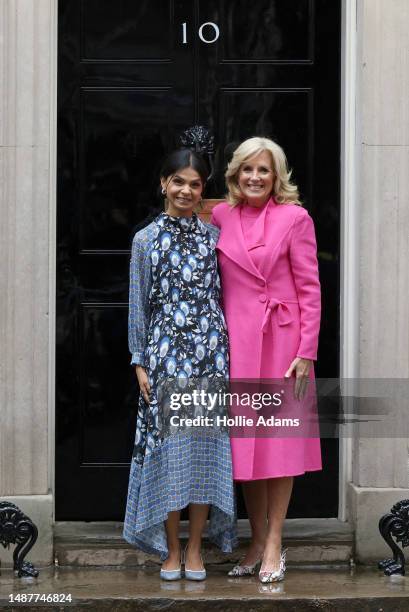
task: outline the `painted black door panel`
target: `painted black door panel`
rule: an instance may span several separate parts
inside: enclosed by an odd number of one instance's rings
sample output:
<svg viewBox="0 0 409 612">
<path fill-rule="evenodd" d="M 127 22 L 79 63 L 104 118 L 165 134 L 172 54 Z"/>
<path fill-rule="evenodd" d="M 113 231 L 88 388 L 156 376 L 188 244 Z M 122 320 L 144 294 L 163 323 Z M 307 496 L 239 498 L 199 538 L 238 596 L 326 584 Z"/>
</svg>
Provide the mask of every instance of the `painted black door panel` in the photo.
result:
<svg viewBox="0 0 409 612">
<path fill-rule="evenodd" d="M 223 175 L 228 149 L 250 135 L 268 135 L 283 145 L 306 205 L 314 217 L 317 231 L 324 310 L 317 375 L 338 376 L 339 328 L 339 160 L 340 2 L 336 0 L 169 0 L 59 0 L 58 119 L 57 315 L 56 430 L 56 515 L 58 520 L 122 520 L 135 428 L 138 391 L 127 348 L 127 304 L 130 243 L 136 228 L 157 209 L 158 173 L 162 156 L 175 146 L 180 131 L 198 122 L 212 127 L 216 142 L 214 183 L 209 185 L 208 198 L 224 195 Z M 335 440 L 323 440 L 324 470 L 296 480 L 289 516 L 336 516 L 338 501 L 338 446 Z M 214 43 L 204 42 L 214 37 L 218 27 L 219 37 Z M 240 515 L 244 516 L 242 498 L 238 498 Z"/>
</svg>

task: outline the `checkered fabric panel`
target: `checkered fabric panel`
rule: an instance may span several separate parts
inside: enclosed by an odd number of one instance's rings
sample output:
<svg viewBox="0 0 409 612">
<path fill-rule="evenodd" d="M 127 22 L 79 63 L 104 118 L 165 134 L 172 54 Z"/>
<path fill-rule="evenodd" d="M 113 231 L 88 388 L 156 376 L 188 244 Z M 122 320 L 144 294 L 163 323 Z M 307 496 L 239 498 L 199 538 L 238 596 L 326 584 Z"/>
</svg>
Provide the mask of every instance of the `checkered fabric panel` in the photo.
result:
<svg viewBox="0 0 409 612">
<path fill-rule="evenodd" d="M 231 466 L 230 442 L 227 434 L 208 432 L 182 432 L 168 438 L 146 458 L 142 467 L 132 460 L 123 536 L 129 542 L 148 552 L 156 552 L 164 559 L 168 554 L 164 521 L 170 511 L 179 510 L 191 503 L 211 505 L 207 534 L 210 540 L 224 552 L 230 552 L 237 543 L 234 493 Z"/>
</svg>

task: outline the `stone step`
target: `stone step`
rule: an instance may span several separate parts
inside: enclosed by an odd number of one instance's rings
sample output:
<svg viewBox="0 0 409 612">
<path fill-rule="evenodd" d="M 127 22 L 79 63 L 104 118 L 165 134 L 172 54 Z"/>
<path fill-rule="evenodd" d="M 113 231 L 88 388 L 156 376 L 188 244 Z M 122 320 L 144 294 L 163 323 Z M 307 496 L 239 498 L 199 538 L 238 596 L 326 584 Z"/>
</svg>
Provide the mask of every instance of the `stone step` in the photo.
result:
<svg viewBox="0 0 409 612">
<path fill-rule="evenodd" d="M 283 582 L 264 585 L 259 582 L 257 577 L 243 578 L 227 578 L 224 566 L 209 568 L 207 581 L 197 583 L 184 580 L 166 583 L 160 580 L 157 567 L 148 569 L 82 568 L 52 567 L 41 570 L 38 579 L 24 580 L 15 578 L 12 571 L 3 569 L 0 579 L 0 608 L 11 611 L 21 609 L 43 612 L 55 612 L 63 610 L 110 612 L 153 612 L 170 610 L 175 612 L 242 612 L 346 612 L 407 612 L 409 608 L 409 585 L 405 578 L 388 578 L 375 569 L 360 568 L 331 570 L 320 568 L 313 569 L 288 568 Z M 30 594 L 37 594 L 51 597 L 60 595 L 71 596 L 71 602 L 30 603 L 21 598 Z M 10 603 L 10 593 L 14 596 L 20 594 L 20 602 Z"/>
<path fill-rule="evenodd" d="M 142 567 L 157 566 L 159 562 L 159 557 L 141 552 L 125 542 L 122 537 L 122 523 L 109 522 L 103 523 L 57 522 L 55 526 L 54 539 L 55 561 L 58 566 L 75 566 L 79 567 L 94 566 Z M 349 565 L 353 557 L 353 534 L 349 524 L 335 519 L 291 519 L 285 522 L 284 533 L 284 545 L 288 547 L 287 559 L 289 564 L 300 566 L 317 565 Z M 239 521 L 239 532 L 240 546 L 231 554 L 222 554 L 204 540 L 204 558 L 207 565 L 235 564 L 243 555 L 249 540 L 249 530 L 247 521 Z M 182 523 L 181 532 L 182 545 L 187 537 L 187 525 Z"/>
</svg>

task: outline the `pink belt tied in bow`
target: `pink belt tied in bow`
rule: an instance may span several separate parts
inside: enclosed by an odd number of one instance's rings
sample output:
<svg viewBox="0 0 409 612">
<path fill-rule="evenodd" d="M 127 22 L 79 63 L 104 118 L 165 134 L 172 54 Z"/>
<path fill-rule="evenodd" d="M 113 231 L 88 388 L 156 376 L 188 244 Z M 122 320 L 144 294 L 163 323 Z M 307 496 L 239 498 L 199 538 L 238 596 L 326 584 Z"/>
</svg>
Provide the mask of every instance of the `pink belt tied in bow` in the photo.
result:
<svg viewBox="0 0 409 612">
<path fill-rule="evenodd" d="M 290 310 L 287 305 L 287 303 L 299 303 L 295 300 L 286 300 L 285 302 L 275 298 L 270 298 L 267 300 L 266 298 L 266 309 L 262 325 L 262 329 L 263 333 L 267 332 L 269 322 L 271 321 L 271 316 L 273 311 L 277 309 L 278 311 L 278 325 L 283 326 L 290 324 L 293 319 Z"/>
</svg>

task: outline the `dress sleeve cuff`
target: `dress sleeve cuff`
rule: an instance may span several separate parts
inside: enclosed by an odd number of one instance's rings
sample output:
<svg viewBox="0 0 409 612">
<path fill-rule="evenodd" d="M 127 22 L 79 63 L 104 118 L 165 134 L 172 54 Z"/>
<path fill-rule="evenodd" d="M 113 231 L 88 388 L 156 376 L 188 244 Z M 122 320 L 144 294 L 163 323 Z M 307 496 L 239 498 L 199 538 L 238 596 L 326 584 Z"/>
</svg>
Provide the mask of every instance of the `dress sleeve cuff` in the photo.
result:
<svg viewBox="0 0 409 612">
<path fill-rule="evenodd" d="M 133 353 L 132 352 L 131 365 L 139 365 L 144 366 L 144 352 L 142 351 L 138 351 Z"/>
</svg>

